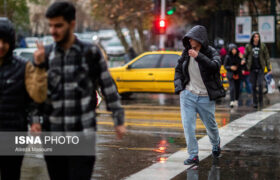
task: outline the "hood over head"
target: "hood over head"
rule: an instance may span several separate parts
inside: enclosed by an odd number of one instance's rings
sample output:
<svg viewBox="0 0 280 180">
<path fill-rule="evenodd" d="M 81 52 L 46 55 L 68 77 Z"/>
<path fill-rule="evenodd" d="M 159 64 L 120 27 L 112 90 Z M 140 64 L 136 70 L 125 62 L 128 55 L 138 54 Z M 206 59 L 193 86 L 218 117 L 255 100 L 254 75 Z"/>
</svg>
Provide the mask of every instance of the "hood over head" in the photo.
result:
<svg viewBox="0 0 280 180">
<path fill-rule="evenodd" d="M 236 44 L 232 43 L 231 42 L 228 46 L 228 54 L 231 54 L 232 56 L 232 49 L 234 49 L 234 47 L 237 51 L 237 55 L 239 52 L 239 50 Z"/>
<path fill-rule="evenodd" d="M 10 47 L 8 52 L 6 56 L 4 57 L 9 57 L 13 55 L 13 51 L 15 48 L 15 43 L 16 39 L 15 34 L 15 30 L 11 21 L 6 18 L 0 18 L 0 39 L 4 40 L 5 42 L 9 43 Z"/>
<path fill-rule="evenodd" d="M 185 48 L 189 49 L 191 48 L 190 44 L 189 39 L 193 39 L 197 41 L 201 44 L 203 49 L 207 49 L 209 43 L 208 38 L 207 31 L 205 27 L 200 25 L 196 25 L 184 36 L 183 40 L 183 44 Z"/>
<path fill-rule="evenodd" d="M 251 45 L 253 45 L 253 39 L 255 34 L 258 34 L 260 38 L 259 43 L 260 46 L 261 42 L 261 37 L 259 32 L 256 31 L 252 32 L 252 33 L 250 41 Z"/>
</svg>

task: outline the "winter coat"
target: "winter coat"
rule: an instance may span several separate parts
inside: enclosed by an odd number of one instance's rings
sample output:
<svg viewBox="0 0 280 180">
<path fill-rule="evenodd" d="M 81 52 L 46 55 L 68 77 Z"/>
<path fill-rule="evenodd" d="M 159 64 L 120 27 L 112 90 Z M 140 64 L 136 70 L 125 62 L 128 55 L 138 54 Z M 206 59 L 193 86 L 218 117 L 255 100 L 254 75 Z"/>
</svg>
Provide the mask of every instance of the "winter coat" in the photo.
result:
<svg viewBox="0 0 280 180">
<path fill-rule="evenodd" d="M 241 78 L 242 74 L 242 69 L 244 69 L 242 65 L 241 64 L 241 58 L 239 56 L 239 51 L 236 45 L 234 44 L 230 44 L 229 47 L 229 51 L 225 58 L 224 65 L 224 66 L 227 71 L 227 76 L 228 80 L 229 80 L 233 79 L 233 75 L 239 75 L 239 78 Z M 234 72 L 231 68 L 231 66 L 237 66 L 237 70 L 235 71 Z M 234 56 L 232 53 L 232 49 L 234 49 L 234 47 L 237 51 L 237 52 Z"/>
<path fill-rule="evenodd" d="M 27 107 L 31 100 L 29 97 L 25 87 L 25 73 L 26 61 L 18 57 L 12 55 L 15 45 L 15 32 L 13 27 L 10 21 L 6 20 L 0 20 L 0 38 L 9 43 L 10 47 L 8 52 L 3 59 L 3 62 L 0 66 L 0 131 L 27 131 Z"/>
<path fill-rule="evenodd" d="M 263 70 L 264 70 L 266 66 L 269 72 L 270 70 L 270 59 L 268 50 L 265 44 L 260 41 L 262 40 L 259 40 L 260 51 L 259 56 L 260 60 L 260 64 Z M 253 50 L 252 52 L 253 46 L 253 38 L 255 34 L 259 34 L 259 36 L 261 35 L 257 32 L 253 32 L 251 38 L 250 43 L 246 45 L 245 53 L 244 57 L 246 58 L 247 63 L 247 67 L 250 72 L 252 66 L 253 60 Z"/>
<path fill-rule="evenodd" d="M 195 59 L 198 63 L 201 75 L 209 96 L 210 100 L 215 100 L 225 95 L 224 89 L 220 79 L 220 72 L 221 62 L 219 54 L 214 48 L 208 45 L 208 40 L 206 28 L 199 25 L 194 27 L 184 36 L 183 40 L 183 44 L 185 48 L 182 54 L 177 63 L 175 70 L 175 76 L 174 81 L 175 89 L 175 93 L 179 94 L 183 90 L 184 90 L 186 85 L 189 83 L 190 79 L 188 69 L 190 58 L 188 52 L 191 48 L 189 41 L 190 38 L 199 42 L 203 46 Z"/>
</svg>

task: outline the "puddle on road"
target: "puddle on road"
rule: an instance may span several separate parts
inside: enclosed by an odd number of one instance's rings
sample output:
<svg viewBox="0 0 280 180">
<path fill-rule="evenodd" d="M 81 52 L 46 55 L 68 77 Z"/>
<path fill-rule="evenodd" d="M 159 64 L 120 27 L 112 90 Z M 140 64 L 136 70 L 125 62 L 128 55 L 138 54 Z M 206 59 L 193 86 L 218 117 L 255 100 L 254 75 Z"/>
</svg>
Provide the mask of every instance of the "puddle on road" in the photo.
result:
<svg viewBox="0 0 280 180">
<path fill-rule="evenodd" d="M 164 163 L 169 155 L 177 151 L 181 148 L 181 145 L 178 145 L 177 142 L 180 137 L 177 137 L 165 135 L 142 134 L 136 133 L 138 134 L 129 134 L 125 137 L 123 141 L 116 141 L 114 136 L 99 134 L 98 140 L 99 142 L 97 148 L 98 157 L 95 170 L 93 177 L 96 179 L 120 179 L 136 172 L 153 164 L 154 163 L 159 162 Z M 111 143 L 103 143 L 105 139 Z M 180 138 L 183 142 L 184 144 L 184 139 Z"/>
</svg>

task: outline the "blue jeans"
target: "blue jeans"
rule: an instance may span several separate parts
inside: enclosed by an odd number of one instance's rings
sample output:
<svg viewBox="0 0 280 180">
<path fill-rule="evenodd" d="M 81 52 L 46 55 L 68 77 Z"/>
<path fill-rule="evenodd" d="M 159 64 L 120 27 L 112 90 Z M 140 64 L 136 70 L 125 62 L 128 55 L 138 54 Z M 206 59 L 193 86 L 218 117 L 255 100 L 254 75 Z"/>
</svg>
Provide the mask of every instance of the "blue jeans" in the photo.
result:
<svg viewBox="0 0 280 180">
<path fill-rule="evenodd" d="M 210 101 L 208 96 L 200 96 L 196 95 L 185 89 L 180 94 L 181 117 L 184 130 L 184 132 L 186 140 L 188 152 L 190 156 L 189 158 L 193 158 L 198 155 L 198 145 L 197 140 L 195 134 L 196 125 L 197 113 L 199 114 L 200 118 L 206 127 L 207 133 L 211 142 L 212 146 L 219 145 L 220 141 L 219 133 L 216 121 L 215 120 L 215 101 Z"/>
</svg>

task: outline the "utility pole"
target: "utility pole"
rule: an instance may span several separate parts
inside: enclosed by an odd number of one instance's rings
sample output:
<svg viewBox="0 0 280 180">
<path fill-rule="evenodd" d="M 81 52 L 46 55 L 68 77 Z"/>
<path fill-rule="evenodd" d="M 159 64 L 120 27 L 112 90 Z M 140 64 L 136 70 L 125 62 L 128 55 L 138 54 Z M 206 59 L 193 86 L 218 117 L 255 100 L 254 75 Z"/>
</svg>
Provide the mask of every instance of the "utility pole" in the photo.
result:
<svg viewBox="0 0 280 180">
<path fill-rule="evenodd" d="M 161 12 L 160 19 L 163 19 L 164 21 L 165 17 L 166 4 L 166 0 L 161 0 Z M 164 50 L 165 46 L 164 47 L 165 38 L 165 34 L 160 34 L 160 38 L 159 47 L 160 50 Z"/>
</svg>

